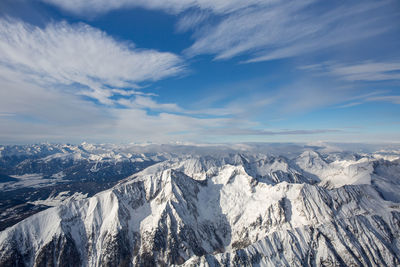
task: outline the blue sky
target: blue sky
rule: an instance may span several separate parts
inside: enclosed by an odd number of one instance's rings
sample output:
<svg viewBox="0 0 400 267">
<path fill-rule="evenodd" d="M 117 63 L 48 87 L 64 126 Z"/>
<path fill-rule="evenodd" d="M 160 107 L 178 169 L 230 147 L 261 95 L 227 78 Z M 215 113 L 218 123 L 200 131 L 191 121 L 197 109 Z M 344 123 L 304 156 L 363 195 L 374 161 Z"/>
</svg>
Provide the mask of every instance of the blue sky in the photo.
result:
<svg viewBox="0 0 400 267">
<path fill-rule="evenodd" d="M 320 141 L 343 142 L 400 142 L 400 1 L 362 1 L 212 0 L 114 0 L 71 1 L 57 0 L 2 0 L 0 6 L 0 143 L 70 142 L 77 143 L 84 141 L 122 143 L 131 142 L 313 142 Z"/>
</svg>

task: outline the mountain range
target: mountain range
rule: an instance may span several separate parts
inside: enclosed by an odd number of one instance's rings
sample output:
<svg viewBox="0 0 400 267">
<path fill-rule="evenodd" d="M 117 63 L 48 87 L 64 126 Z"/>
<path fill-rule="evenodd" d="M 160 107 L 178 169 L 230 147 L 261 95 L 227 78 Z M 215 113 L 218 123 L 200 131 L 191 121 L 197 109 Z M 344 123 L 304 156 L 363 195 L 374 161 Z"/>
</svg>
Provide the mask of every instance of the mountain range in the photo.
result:
<svg viewBox="0 0 400 267">
<path fill-rule="evenodd" d="M 51 187 L 70 185 L 84 181 L 97 183 L 104 177 L 113 176 L 108 181 L 113 181 L 107 189 L 89 194 L 75 188 L 67 193 L 55 191 L 52 196 L 43 196 L 27 202 L 34 206 L 43 205 L 43 210 L 13 223 L 0 232 L 0 266 L 168 266 L 172 265 L 193 266 L 398 266 L 400 262 L 400 156 L 399 150 L 378 150 L 373 152 L 351 151 L 330 146 L 261 146 L 257 145 L 210 147 L 181 145 L 159 146 L 100 146 L 84 144 L 79 146 L 65 145 L 45 145 L 32 147 L 4 146 L 1 150 L 1 171 L 6 177 L 1 182 L 2 193 L 17 190 L 32 190 L 28 181 L 35 175 L 46 181 L 32 183 L 35 190 L 41 191 L 50 180 L 56 180 Z"/>
</svg>

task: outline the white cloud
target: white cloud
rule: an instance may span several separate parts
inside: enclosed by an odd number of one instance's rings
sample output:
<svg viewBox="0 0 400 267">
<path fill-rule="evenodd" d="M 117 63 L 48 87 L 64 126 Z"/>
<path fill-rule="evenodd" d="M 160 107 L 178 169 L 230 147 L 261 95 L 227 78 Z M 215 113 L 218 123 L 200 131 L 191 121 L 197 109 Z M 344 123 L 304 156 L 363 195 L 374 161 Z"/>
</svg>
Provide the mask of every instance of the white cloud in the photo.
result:
<svg viewBox="0 0 400 267">
<path fill-rule="evenodd" d="M 166 111 L 173 111 L 177 108 L 175 104 L 159 104 L 144 96 L 139 96 L 124 109 L 97 105 L 90 101 L 86 101 L 70 92 L 64 92 L 52 86 L 44 87 L 24 81 L 23 74 L 13 72 L 0 66 L 0 117 L 0 140 L 4 143 L 19 143 L 49 141 L 58 142 L 62 141 L 73 142 L 80 142 L 84 140 L 95 142 L 142 142 L 149 141 L 164 142 L 199 138 L 199 131 L 206 128 L 226 125 L 229 119 L 207 119 L 195 118 L 185 115 L 177 115 L 165 113 Z M 158 110 L 164 113 L 149 115 L 145 109 Z"/>
<path fill-rule="evenodd" d="M 61 0 L 41 0 L 43 1 L 57 6 L 63 9 L 76 14 L 82 15 L 90 13 L 95 15 L 118 9 L 139 7 L 149 9 L 163 10 L 172 13 L 178 13 L 190 8 L 209 9 L 216 13 L 226 13 L 260 3 L 276 2 L 273 0 L 249 0 L 245 1 L 239 0 L 167 0 L 115 0 L 111 1 L 107 0 L 86 0 L 88 1 L 74 0 L 65 1 Z"/>
<path fill-rule="evenodd" d="M 396 12 L 396 1 L 389 0 L 379 1 L 361 1 L 331 2 L 312 0 L 295 1 L 287 0 L 169 0 L 117 0 L 113 1 L 101 0 L 82 1 L 78 0 L 42 0 L 71 12 L 82 15 L 90 14 L 96 15 L 117 9 L 137 7 L 163 11 L 181 15 L 176 27 L 178 31 L 193 30 L 194 44 L 186 50 L 187 54 L 192 56 L 202 54 L 214 54 L 216 59 L 227 59 L 240 55 L 246 55 L 245 62 L 256 62 L 296 56 L 340 45 L 348 42 L 357 41 L 398 28 L 398 24 L 392 22 L 400 20 L 398 12 Z"/>
<path fill-rule="evenodd" d="M 215 120 L 197 119 L 188 116 L 167 114 L 149 115 L 144 109 L 173 112 L 182 110 L 175 104 L 156 103 L 151 97 L 155 94 L 141 92 L 138 83 L 156 80 L 182 72 L 182 61 L 177 55 L 149 50 L 137 49 L 131 44 L 118 42 L 102 32 L 83 24 L 71 25 L 64 23 L 50 24 L 43 29 L 15 20 L 0 19 L 0 89 L 0 141 L 5 142 L 31 142 L 64 140 L 74 142 L 84 139 L 95 141 L 107 141 L 119 142 L 121 137 L 126 141 L 168 141 L 167 139 L 179 139 L 169 133 L 196 129 L 211 126 Z M 82 99 L 80 95 L 87 95 L 112 106 L 105 107 Z M 126 105 L 126 109 L 116 109 L 117 100 Z M 112 96 L 123 96 L 118 98 L 109 98 Z"/>
<path fill-rule="evenodd" d="M 110 91 L 116 95 L 125 96 L 133 96 L 137 95 L 142 96 L 158 96 L 157 94 L 153 93 L 145 93 L 140 91 L 130 90 L 117 89 L 113 89 Z"/>
<path fill-rule="evenodd" d="M 182 16 L 179 20 L 176 26 L 177 31 L 180 32 L 184 32 L 190 30 L 195 29 L 200 26 L 202 22 L 203 22 L 208 18 L 211 16 L 210 12 L 198 11 L 194 12 L 191 12 Z"/>
<path fill-rule="evenodd" d="M 84 139 L 97 142 L 139 142 L 150 141 L 165 142 L 178 140 L 207 141 L 217 137 L 226 142 L 231 137 L 253 136 L 313 135 L 334 133 L 336 129 L 287 130 L 271 129 L 252 120 L 256 111 L 262 114 L 264 122 L 275 116 L 287 113 L 296 113 L 350 101 L 356 92 L 336 89 L 334 85 L 329 87 L 298 81 L 290 88 L 259 97 L 243 97 L 222 107 L 210 108 L 206 105 L 190 110 L 185 109 L 174 103 L 159 103 L 152 98 L 154 94 L 141 92 L 141 84 L 181 73 L 185 68 L 181 58 L 174 54 L 135 48 L 133 44 L 116 41 L 105 33 L 84 24 L 52 23 L 43 28 L 26 24 L 20 21 L 0 19 L 0 89 L 0 140 L 13 142 L 64 141 L 80 142 Z M 49 0 L 77 13 L 90 9 L 94 12 L 102 12 L 124 6 L 138 6 L 161 9 L 173 12 L 181 12 L 192 7 L 201 8 L 200 14 L 195 11 L 186 12 L 177 26 L 181 31 L 194 29 L 194 44 L 188 51 L 193 54 L 210 53 L 215 54 L 218 60 L 245 54 L 250 56 L 250 61 L 265 60 L 295 55 L 312 51 L 318 47 L 324 47 L 375 34 L 384 30 L 378 20 L 351 23 L 355 6 L 348 10 L 344 6 L 323 12 L 315 17 L 302 10 L 312 1 L 303 2 L 225 1 L 109 1 L 65 1 Z M 399 102 L 398 97 L 377 95 L 359 101 L 382 101 Z M 375 72 L 378 66 L 383 74 L 392 76 L 396 66 L 375 65 Z M 104 107 L 81 99 L 79 95 L 86 95 L 111 106 Z M 374 8 L 369 2 L 356 11 L 364 16 Z M 208 12 L 216 14 L 216 20 L 211 24 L 207 24 Z M 351 75 L 360 75 L 360 70 L 353 67 Z M 124 109 L 116 109 L 114 104 L 122 105 Z"/>
<path fill-rule="evenodd" d="M 257 138 L 287 135 L 303 136 L 336 132 L 330 129 L 304 130 L 282 130 L 278 129 L 262 130 L 260 124 L 248 118 L 224 117 L 201 118 L 192 116 L 192 111 L 184 110 L 174 104 L 168 104 L 158 103 L 146 96 L 138 96 L 133 100 L 126 103 L 126 108 L 122 109 L 97 105 L 89 101 L 85 101 L 70 92 L 65 92 L 53 87 L 43 87 L 24 81 L 23 74 L 8 72 L 0 67 L 0 98 L 0 139 L 2 143 L 24 143 L 49 141 L 54 142 L 73 142 L 78 143 L 86 140 L 92 142 L 144 142 L 149 141 L 163 143 L 174 141 L 190 141 L 197 142 L 220 141 L 227 141 L 244 136 Z M 234 108 L 230 107 L 225 109 L 227 114 L 232 114 Z M 157 114 L 148 113 L 148 110 L 162 112 Z M 197 113 L 208 113 L 204 109 Z M 177 112 L 180 114 L 172 114 L 168 112 Z M 208 111 L 213 114 L 213 109 Z M 4 76 L 10 78 L 5 80 Z"/>
<path fill-rule="evenodd" d="M 116 93 L 122 93 L 114 90 L 120 88 L 138 88 L 139 83 L 153 81 L 180 73 L 184 68 L 183 63 L 179 56 L 169 53 L 135 48 L 133 44 L 118 42 L 103 32 L 84 24 L 71 25 L 66 23 L 51 23 L 43 29 L 20 21 L 2 18 L 0 22 L 0 65 L 12 71 L 24 74 L 24 79 L 43 86 L 54 85 L 72 86 L 80 89 L 80 94 L 89 96 L 96 99 L 105 104 L 113 103 L 109 98 Z"/>
<path fill-rule="evenodd" d="M 301 66 L 297 69 L 308 71 L 311 71 L 319 75 L 329 75 L 333 76 L 338 77 L 343 80 L 350 81 L 379 81 L 400 80 L 400 62 L 395 60 L 385 61 L 373 61 L 368 61 L 353 63 L 338 63 L 332 61 L 309 65 Z"/>
<path fill-rule="evenodd" d="M 203 135 L 203 137 L 199 136 L 199 132 L 203 129 L 226 125 L 227 119 L 216 118 L 210 119 L 201 119 L 188 116 L 165 113 L 161 113 L 157 115 L 148 115 L 146 111 L 141 109 L 126 109 L 124 110 L 114 110 L 112 111 L 118 118 L 115 130 L 112 135 L 120 140 L 130 140 L 134 139 L 140 142 L 151 141 L 155 141 L 163 143 L 171 141 L 182 141 L 180 140 L 198 141 L 206 139 Z"/>
<path fill-rule="evenodd" d="M 357 41 L 388 31 L 394 27 L 393 21 L 399 18 L 398 14 L 390 11 L 392 1 L 386 1 L 377 2 L 371 1 L 348 2 L 332 5 L 316 1 L 286 1 L 282 0 L 272 4 L 261 4 L 253 8 L 242 9 L 231 13 L 214 23 L 206 25 L 194 33 L 195 42 L 187 51 L 188 55 L 209 54 L 215 54 L 217 59 L 228 59 L 240 55 L 245 55 L 249 58 L 244 62 L 255 62 L 295 56 L 313 52 L 353 41 Z"/>
<path fill-rule="evenodd" d="M 141 96 L 137 95 L 134 99 L 121 99 L 117 101 L 118 103 L 119 104 L 128 108 L 143 109 L 150 109 L 156 111 L 178 112 L 183 112 L 183 109 L 176 104 L 174 103 L 159 103 L 147 96 Z"/>
<path fill-rule="evenodd" d="M 153 99 L 154 94 L 141 92 L 137 83 L 156 80 L 179 73 L 182 69 L 182 62 L 179 57 L 169 53 L 162 53 L 151 50 L 136 49 L 133 45 L 118 42 L 102 32 L 83 24 L 71 25 L 66 23 L 50 24 L 43 29 L 15 20 L 0 19 L 0 89 L 0 141 L 7 142 L 69 141 L 78 142 L 82 140 L 121 142 L 126 141 L 155 141 L 162 142 L 204 138 L 208 128 L 232 128 L 237 122 L 243 127 L 249 127 L 252 123 L 231 118 L 195 118 L 196 112 L 183 109 L 174 103 L 159 103 Z M 110 106 L 99 105 L 83 99 L 81 95 L 90 96 Z M 116 108 L 116 103 L 125 107 L 121 109 Z"/>
<path fill-rule="evenodd" d="M 104 132 L 108 129 L 113 127 L 113 116 L 109 114 L 91 102 L 85 101 L 74 95 L 67 92 L 63 92 L 52 87 L 42 87 L 32 83 L 24 81 L 25 77 L 21 74 L 9 71 L 0 66 L 0 114 L 9 114 L 9 116 L 0 116 L 0 139 L 3 142 L 31 142 L 56 140 L 59 139 L 71 141 L 77 137 L 81 132 L 89 136 Z"/>
<path fill-rule="evenodd" d="M 331 74 L 338 76 L 346 80 L 351 81 L 372 81 L 395 80 L 400 80 L 400 62 L 365 62 L 351 65 L 337 64 L 328 67 Z"/>
<path fill-rule="evenodd" d="M 400 96 L 398 95 L 388 95 L 388 91 L 377 91 L 366 94 L 357 96 L 347 99 L 348 103 L 341 105 L 338 106 L 338 108 L 346 108 L 361 105 L 365 103 L 372 102 L 385 102 L 395 104 L 400 104 Z"/>
</svg>

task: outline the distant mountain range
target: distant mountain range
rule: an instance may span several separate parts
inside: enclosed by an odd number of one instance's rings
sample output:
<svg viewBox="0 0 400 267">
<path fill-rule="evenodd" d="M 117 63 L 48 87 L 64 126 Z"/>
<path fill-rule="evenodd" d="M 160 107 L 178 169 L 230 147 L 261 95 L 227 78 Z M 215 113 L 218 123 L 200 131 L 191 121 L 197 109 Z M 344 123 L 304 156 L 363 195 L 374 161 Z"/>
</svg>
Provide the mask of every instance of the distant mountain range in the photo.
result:
<svg viewBox="0 0 400 267">
<path fill-rule="evenodd" d="M 90 145 L 85 143 L 79 146 L 67 145 L 1 146 L 0 168 L 1 216 L 4 230 L 0 232 L 0 266 L 159 266 L 168 265 L 203 266 L 398 266 L 400 261 L 400 152 L 394 148 L 374 151 L 356 151 L 325 145 L 316 146 L 296 145 L 234 145 L 230 146 L 160 145 L 137 146 Z M 17 214 L 13 220 L 6 221 L 7 214 Z"/>
</svg>

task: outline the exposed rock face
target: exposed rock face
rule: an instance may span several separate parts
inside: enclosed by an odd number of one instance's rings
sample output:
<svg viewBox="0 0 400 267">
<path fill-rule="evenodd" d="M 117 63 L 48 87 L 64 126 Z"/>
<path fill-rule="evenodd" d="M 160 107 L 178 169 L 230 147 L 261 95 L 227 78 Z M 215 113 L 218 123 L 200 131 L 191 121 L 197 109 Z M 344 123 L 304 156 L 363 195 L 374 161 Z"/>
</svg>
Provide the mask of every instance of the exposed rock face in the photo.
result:
<svg viewBox="0 0 400 267">
<path fill-rule="evenodd" d="M 395 266 L 400 264 L 400 226 L 399 181 L 398 162 L 365 158 L 329 160 L 310 150 L 291 160 L 281 157 L 231 155 L 227 157 L 196 157 L 166 161 L 152 166 L 122 181 L 111 189 L 84 200 L 70 202 L 34 215 L 0 233 L 0 266 L 162 266 L 173 265 L 196 266 L 250 266 L 254 265 L 279 266 Z"/>
</svg>

